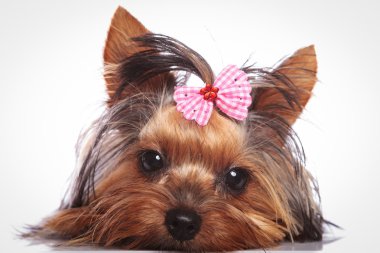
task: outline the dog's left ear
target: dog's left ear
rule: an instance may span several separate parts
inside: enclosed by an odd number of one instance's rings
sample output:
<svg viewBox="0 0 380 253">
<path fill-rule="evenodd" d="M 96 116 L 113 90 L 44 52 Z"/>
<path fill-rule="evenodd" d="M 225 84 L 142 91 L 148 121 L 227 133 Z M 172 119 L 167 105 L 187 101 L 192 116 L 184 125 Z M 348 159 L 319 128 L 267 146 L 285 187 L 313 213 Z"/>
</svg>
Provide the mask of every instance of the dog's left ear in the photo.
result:
<svg viewBox="0 0 380 253">
<path fill-rule="evenodd" d="M 264 83 L 271 84 L 268 86 L 258 87 L 254 92 L 254 97 L 252 105 L 250 109 L 253 111 L 261 111 L 282 117 L 291 126 L 301 114 L 309 99 L 312 93 L 312 90 L 317 80 L 316 74 L 317 72 L 317 63 L 315 50 L 313 45 L 306 47 L 298 50 L 294 54 L 287 58 L 277 67 L 273 70 L 260 74 L 264 79 Z"/>
</svg>

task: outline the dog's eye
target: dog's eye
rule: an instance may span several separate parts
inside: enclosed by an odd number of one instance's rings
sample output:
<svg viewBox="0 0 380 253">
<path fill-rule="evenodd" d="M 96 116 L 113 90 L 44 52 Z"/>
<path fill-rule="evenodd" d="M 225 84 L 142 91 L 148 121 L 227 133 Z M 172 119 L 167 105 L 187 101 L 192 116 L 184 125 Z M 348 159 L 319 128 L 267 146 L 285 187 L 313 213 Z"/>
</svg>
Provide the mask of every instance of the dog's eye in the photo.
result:
<svg viewBox="0 0 380 253">
<path fill-rule="evenodd" d="M 140 166 L 143 171 L 148 173 L 150 172 L 154 172 L 163 168 L 164 166 L 164 162 L 162 157 L 161 154 L 156 151 L 151 150 L 147 150 L 147 151 L 142 152 L 139 158 L 140 160 Z"/>
<path fill-rule="evenodd" d="M 233 169 L 229 170 L 225 177 L 225 183 L 231 192 L 235 194 L 241 193 L 243 189 L 244 189 L 246 185 L 248 180 L 249 174 L 246 169 L 238 168 L 231 168 Z"/>
</svg>

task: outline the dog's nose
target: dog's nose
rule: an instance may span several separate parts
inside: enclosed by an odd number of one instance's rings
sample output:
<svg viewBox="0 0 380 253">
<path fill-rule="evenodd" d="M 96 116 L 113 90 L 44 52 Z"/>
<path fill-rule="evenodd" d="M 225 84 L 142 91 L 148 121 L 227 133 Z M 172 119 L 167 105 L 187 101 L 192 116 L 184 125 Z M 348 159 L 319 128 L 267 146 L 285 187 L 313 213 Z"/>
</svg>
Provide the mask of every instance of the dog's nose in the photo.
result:
<svg viewBox="0 0 380 253">
<path fill-rule="evenodd" d="M 170 210 L 166 213 L 165 224 L 169 232 L 173 238 L 179 241 L 185 241 L 193 239 L 200 229 L 201 223 L 201 218 L 194 210 L 176 208 Z"/>
</svg>

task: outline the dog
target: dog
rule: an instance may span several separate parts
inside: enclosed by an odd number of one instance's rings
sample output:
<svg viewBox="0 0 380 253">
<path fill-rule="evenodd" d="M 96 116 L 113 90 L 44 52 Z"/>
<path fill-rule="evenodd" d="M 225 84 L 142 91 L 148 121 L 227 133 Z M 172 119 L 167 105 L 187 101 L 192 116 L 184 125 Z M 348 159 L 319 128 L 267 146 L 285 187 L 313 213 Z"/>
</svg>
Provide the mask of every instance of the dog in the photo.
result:
<svg viewBox="0 0 380 253">
<path fill-rule="evenodd" d="M 24 234 L 27 238 L 60 240 L 59 245 L 81 246 L 86 245 L 132 249 L 146 249 L 200 251 L 224 251 L 272 247 L 285 240 L 296 241 L 317 241 L 322 240 L 324 220 L 321 210 L 317 182 L 305 168 L 303 148 L 292 126 L 302 112 L 308 101 L 316 81 L 317 64 L 314 46 L 302 48 L 273 68 L 258 68 L 253 65 L 237 66 L 228 64 L 217 77 L 204 58 L 186 45 L 168 36 L 152 33 L 125 9 L 119 6 L 112 19 L 104 51 L 104 74 L 108 98 L 105 111 L 79 139 L 78 170 L 65 198 L 57 211 Z M 198 76 L 202 81 L 201 87 L 193 87 L 187 83 L 190 74 Z"/>
</svg>

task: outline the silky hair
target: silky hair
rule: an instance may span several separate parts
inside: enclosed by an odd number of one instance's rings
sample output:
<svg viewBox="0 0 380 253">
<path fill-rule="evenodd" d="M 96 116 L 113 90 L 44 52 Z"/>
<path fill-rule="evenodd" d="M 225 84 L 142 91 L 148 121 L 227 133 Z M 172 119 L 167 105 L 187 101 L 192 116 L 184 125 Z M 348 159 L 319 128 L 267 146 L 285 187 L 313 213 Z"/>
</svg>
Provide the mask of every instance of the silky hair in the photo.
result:
<svg viewBox="0 0 380 253">
<path fill-rule="evenodd" d="M 95 198 L 94 186 L 107 173 L 107 169 L 116 167 L 123 159 L 123 153 L 133 143 L 137 141 L 141 130 L 157 110 L 168 104 L 173 104 L 172 91 L 177 79 L 185 78 L 179 71 L 189 72 L 196 75 L 206 82 L 215 79 L 210 67 L 199 54 L 176 40 L 167 36 L 154 34 L 148 34 L 141 37 L 133 38 L 139 47 L 149 48 L 126 59 L 115 69 L 116 73 L 106 73 L 110 75 L 117 75 L 122 81 L 113 99 L 120 98 L 128 85 L 133 86 L 135 94 L 120 100 L 115 105 L 107 108 L 102 116 L 94 122 L 87 134 L 93 135 L 92 142 L 84 157 L 78 173 L 67 200 L 61 208 L 73 208 L 88 205 L 90 200 Z M 314 203 L 313 195 L 319 199 L 318 184 L 305 169 L 305 157 L 302 145 L 292 127 L 281 117 L 273 113 L 255 110 L 255 101 L 260 98 L 262 87 L 278 90 L 289 105 L 290 110 L 300 106 L 297 95 L 296 87 L 289 78 L 270 68 L 257 68 L 253 66 L 243 66 L 242 70 L 248 74 L 253 87 L 253 100 L 248 118 L 245 124 L 250 142 L 250 149 L 255 150 L 255 157 L 259 157 L 256 162 L 265 164 L 272 181 L 278 181 L 277 185 L 283 185 L 281 201 L 288 204 L 288 211 L 292 210 L 296 216 L 297 224 L 291 229 L 297 231 L 296 240 L 320 240 L 322 236 L 322 226 L 323 218 L 320 212 L 318 205 Z M 165 88 L 161 93 L 145 91 L 139 91 L 139 86 L 144 84 L 147 80 L 163 74 L 170 75 L 170 79 L 162 80 L 163 84 L 156 84 Z M 282 104 L 272 104 L 271 108 L 287 110 Z M 288 177 L 287 184 L 279 182 Z M 290 168 L 290 171 L 279 169 L 282 167 Z M 287 174 L 295 175 L 294 180 Z"/>
<path fill-rule="evenodd" d="M 311 174 L 306 170 L 305 155 L 301 142 L 292 125 L 302 112 L 311 95 L 311 91 L 316 81 L 317 64 L 314 47 L 310 46 L 299 50 L 273 67 L 261 68 L 247 62 L 239 68 L 247 74 L 252 89 L 248 117 L 243 121 L 235 120 L 214 107 L 209 123 L 204 128 L 184 118 L 177 110 L 173 95 L 175 85 L 185 85 L 189 75 L 196 75 L 206 84 L 213 84 L 215 77 L 212 68 L 202 56 L 178 40 L 165 35 L 151 33 L 124 9 L 119 8 L 113 19 L 106 44 L 104 56 L 105 63 L 104 72 L 108 97 L 103 114 L 81 135 L 78 142 L 77 161 L 78 170 L 74 174 L 74 178 L 57 212 L 37 226 L 32 226 L 24 237 L 58 239 L 61 245 L 93 245 L 131 249 L 148 249 L 201 251 L 232 250 L 274 246 L 283 239 L 294 241 L 322 241 L 323 224 L 331 224 L 322 217 L 318 184 Z M 163 218 L 168 210 L 177 206 L 193 209 L 200 213 L 205 224 L 193 240 L 181 242 L 173 240 L 164 226 Z M 165 171 L 149 175 L 141 171 L 138 158 L 146 150 L 156 150 L 165 156 L 167 167 Z M 239 195 L 229 191 L 223 181 L 226 174 L 233 166 L 240 166 L 248 173 L 247 185 Z"/>
</svg>

